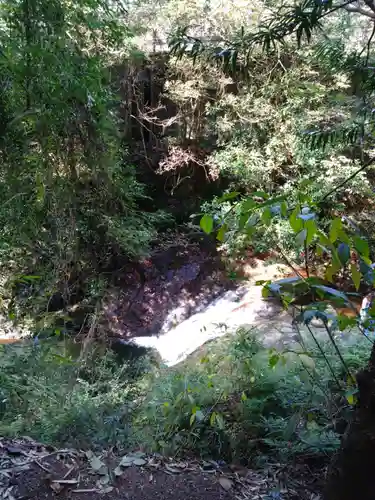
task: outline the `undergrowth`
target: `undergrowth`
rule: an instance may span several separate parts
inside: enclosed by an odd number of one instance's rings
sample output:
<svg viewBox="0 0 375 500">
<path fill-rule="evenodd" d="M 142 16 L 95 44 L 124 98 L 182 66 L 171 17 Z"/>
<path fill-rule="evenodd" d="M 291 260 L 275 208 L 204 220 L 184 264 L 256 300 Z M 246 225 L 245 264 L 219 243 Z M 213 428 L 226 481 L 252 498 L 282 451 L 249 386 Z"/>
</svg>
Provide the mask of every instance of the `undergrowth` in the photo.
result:
<svg viewBox="0 0 375 500">
<path fill-rule="evenodd" d="M 63 344 L 46 341 L 39 345 L 25 346 L 2 346 L 0 358 L 0 435 L 18 436 L 27 434 L 46 443 L 88 447 L 121 443 L 126 446 L 129 437 L 131 416 L 134 403 L 138 396 L 138 387 L 135 383 L 150 367 L 147 359 L 131 359 L 118 366 L 114 353 L 108 351 L 103 356 L 99 349 L 92 352 L 83 359 L 77 358 L 69 345 L 67 351 Z"/>
<path fill-rule="evenodd" d="M 324 345 L 324 350 L 342 387 L 338 388 L 327 366 L 316 349 L 284 353 L 282 357 L 260 345 L 251 332 L 241 331 L 235 334 L 210 343 L 184 363 L 174 368 L 156 367 L 149 356 L 118 362 L 112 353 L 93 352 L 84 360 L 66 355 L 61 347 L 47 342 L 39 346 L 5 347 L 0 354 L 1 380 L 0 434 L 13 436 L 28 435 L 48 443 L 83 447 L 114 446 L 131 449 L 137 447 L 173 455 L 190 455 L 256 464 L 272 459 L 288 460 L 293 457 L 328 457 L 338 446 L 340 436 L 350 418 L 352 408 L 345 396 L 347 382 L 330 344 Z M 368 351 L 368 344 L 359 342 L 344 349 L 347 364 L 354 372 L 364 365 Z"/>
</svg>

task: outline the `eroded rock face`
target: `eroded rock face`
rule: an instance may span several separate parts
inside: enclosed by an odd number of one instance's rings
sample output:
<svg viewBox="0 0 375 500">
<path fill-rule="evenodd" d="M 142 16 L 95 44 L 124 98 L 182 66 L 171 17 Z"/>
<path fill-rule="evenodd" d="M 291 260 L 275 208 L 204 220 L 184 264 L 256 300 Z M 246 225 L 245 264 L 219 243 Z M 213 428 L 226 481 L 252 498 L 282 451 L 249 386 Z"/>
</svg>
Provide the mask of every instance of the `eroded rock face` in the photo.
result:
<svg viewBox="0 0 375 500">
<path fill-rule="evenodd" d="M 143 261 L 136 268 L 131 264 L 118 276 L 117 285 L 108 296 L 105 302 L 104 310 L 105 320 L 112 335 L 124 338 L 130 338 L 135 336 L 156 335 L 182 321 L 189 316 L 201 309 L 226 289 L 233 287 L 233 283 L 226 277 L 216 253 L 198 243 L 189 245 L 177 244 L 163 250 L 155 251 L 148 260 Z M 171 311 L 175 311 L 174 315 L 170 315 Z"/>
</svg>

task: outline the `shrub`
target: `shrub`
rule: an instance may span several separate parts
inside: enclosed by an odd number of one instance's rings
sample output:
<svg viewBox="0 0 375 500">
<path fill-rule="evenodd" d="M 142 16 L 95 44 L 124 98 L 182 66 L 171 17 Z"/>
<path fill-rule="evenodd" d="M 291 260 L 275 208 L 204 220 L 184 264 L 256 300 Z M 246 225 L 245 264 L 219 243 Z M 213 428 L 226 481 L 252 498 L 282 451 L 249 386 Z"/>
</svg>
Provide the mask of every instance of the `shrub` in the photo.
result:
<svg viewBox="0 0 375 500">
<path fill-rule="evenodd" d="M 77 357 L 76 346 L 70 343 L 47 340 L 38 345 L 28 345 L 2 346 L 0 357 L 1 372 L 0 376 L 1 396 L 0 419 L 0 434 L 10 436 L 27 435 L 47 443 L 80 446 L 105 445 L 128 444 L 131 436 L 131 417 L 134 401 L 137 396 L 136 382 L 151 366 L 147 359 L 131 360 L 119 365 L 112 353 L 98 350 L 92 352 L 83 360 Z"/>
<path fill-rule="evenodd" d="M 339 441 L 333 422 L 338 413 L 332 412 L 332 400 L 339 399 L 340 415 L 351 409 L 333 386 L 332 376 L 315 348 L 306 356 L 290 353 L 281 358 L 284 362 L 274 362 L 275 354 L 260 346 L 251 332 L 241 331 L 234 336 L 229 336 L 213 343 L 184 365 L 158 374 L 151 382 L 150 392 L 140 409 L 135 424 L 135 430 L 142 434 L 143 443 L 148 442 L 149 447 L 171 453 L 193 453 L 228 460 L 259 461 L 271 453 L 274 458 L 286 459 L 292 456 L 329 453 L 338 447 Z M 367 351 L 360 341 L 358 346 L 347 348 L 345 356 L 348 364 L 356 368 L 365 363 Z M 341 368 L 329 343 L 324 348 L 335 370 L 339 373 Z M 311 372 L 306 365 L 315 366 Z"/>
</svg>

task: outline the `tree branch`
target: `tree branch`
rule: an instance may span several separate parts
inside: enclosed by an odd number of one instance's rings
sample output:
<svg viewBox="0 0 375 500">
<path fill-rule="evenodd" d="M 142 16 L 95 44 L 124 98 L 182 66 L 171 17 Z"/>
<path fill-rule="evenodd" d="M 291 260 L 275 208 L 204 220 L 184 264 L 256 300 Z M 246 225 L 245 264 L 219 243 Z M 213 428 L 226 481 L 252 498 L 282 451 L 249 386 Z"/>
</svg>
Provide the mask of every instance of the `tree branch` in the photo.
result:
<svg viewBox="0 0 375 500">
<path fill-rule="evenodd" d="M 375 13 L 375 7 L 374 0 L 364 0 L 365 4 Z"/>
<path fill-rule="evenodd" d="M 344 7 L 345 10 L 352 13 L 358 13 L 365 16 L 375 20 L 375 12 L 366 10 L 360 7 L 355 7 L 351 5 L 348 5 Z"/>
<path fill-rule="evenodd" d="M 356 177 L 359 173 L 363 171 L 367 168 L 375 163 L 375 158 L 370 159 L 365 165 L 362 166 L 351 175 L 338 185 L 322 197 L 319 202 L 320 203 L 330 196 L 345 185 L 351 180 Z"/>
</svg>

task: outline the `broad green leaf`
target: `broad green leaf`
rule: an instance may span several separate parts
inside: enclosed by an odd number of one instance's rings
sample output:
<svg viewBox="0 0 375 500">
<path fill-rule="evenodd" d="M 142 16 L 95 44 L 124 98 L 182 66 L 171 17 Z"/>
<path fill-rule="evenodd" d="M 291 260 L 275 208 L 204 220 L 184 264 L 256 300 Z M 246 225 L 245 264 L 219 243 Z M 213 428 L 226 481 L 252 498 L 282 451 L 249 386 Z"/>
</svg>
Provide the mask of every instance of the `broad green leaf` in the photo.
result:
<svg viewBox="0 0 375 500">
<path fill-rule="evenodd" d="M 311 356 L 309 356 L 305 354 L 299 354 L 299 357 L 302 364 L 307 368 L 314 371 L 315 369 L 315 363 Z"/>
<path fill-rule="evenodd" d="M 287 199 L 287 195 L 281 195 L 283 196 L 279 196 L 271 198 L 267 200 L 262 203 L 257 205 L 258 208 L 262 208 L 267 206 L 280 205 L 280 202 L 284 201 Z"/>
<path fill-rule="evenodd" d="M 219 428 L 219 429 L 223 430 L 225 427 L 225 422 L 223 417 L 221 413 L 217 413 L 216 416 L 216 422 Z"/>
<path fill-rule="evenodd" d="M 350 301 L 345 293 L 333 288 L 323 285 L 312 285 L 313 288 L 323 291 L 325 295 L 326 294 L 331 295 L 342 300 L 347 303 L 351 302 Z"/>
<path fill-rule="evenodd" d="M 316 250 L 317 256 L 322 256 L 324 253 L 329 254 L 330 252 L 327 248 L 322 245 L 318 243 L 316 246 Z"/>
<path fill-rule="evenodd" d="M 306 240 L 307 235 L 307 231 L 306 229 L 302 229 L 296 236 L 296 242 L 299 246 L 303 246 Z"/>
<path fill-rule="evenodd" d="M 328 247 L 328 249 L 331 245 L 331 243 L 328 237 L 320 230 L 316 232 L 319 238 L 320 242 L 323 246 L 324 247 Z"/>
<path fill-rule="evenodd" d="M 357 400 L 358 388 L 355 386 L 345 392 L 345 396 L 349 404 L 352 405 L 356 404 Z"/>
<path fill-rule="evenodd" d="M 341 230 L 342 230 L 342 222 L 340 218 L 334 218 L 331 222 L 329 235 L 329 239 L 331 243 L 334 243 L 337 239 Z"/>
<path fill-rule="evenodd" d="M 284 432 L 283 438 L 287 441 L 289 441 L 292 437 L 297 428 L 298 425 L 300 421 L 301 417 L 299 413 L 295 413 L 290 419 Z"/>
<path fill-rule="evenodd" d="M 280 212 L 283 217 L 286 217 L 287 215 L 287 205 L 285 201 L 283 201 L 282 203 L 281 201 L 280 208 Z"/>
<path fill-rule="evenodd" d="M 206 214 L 201 218 L 200 222 L 200 226 L 202 229 L 206 234 L 210 234 L 212 232 L 213 228 L 213 219 L 210 215 Z"/>
<path fill-rule="evenodd" d="M 246 392 L 242 392 L 241 396 L 241 400 L 244 401 L 246 401 L 248 399 L 245 393 Z"/>
<path fill-rule="evenodd" d="M 217 233 L 217 240 L 221 242 L 224 241 L 224 240 L 228 227 L 226 223 L 224 223 L 220 228 Z"/>
<path fill-rule="evenodd" d="M 280 355 L 277 353 L 275 353 L 271 355 L 269 359 L 269 365 L 271 368 L 275 368 L 280 359 Z"/>
<path fill-rule="evenodd" d="M 354 235 L 353 240 L 354 246 L 357 251 L 358 251 L 360 255 L 368 258 L 369 256 L 369 247 L 368 242 L 364 239 L 360 237 Z"/>
<path fill-rule="evenodd" d="M 294 232 L 297 233 L 302 230 L 303 226 L 303 221 L 298 217 L 300 213 L 300 207 L 301 206 L 297 205 L 291 214 L 289 218 L 289 222 Z"/>
<path fill-rule="evenodd" d="M 333 262 L 326 268 L 325 275 L 326 280 L 332 282 L 334 281 L 334 277 L 341 268 L 341 265 L 337 265 L 337 263 Z"/>
<path fill-rule="evenodd" d="M 226 193 L 217 199 L 218 204 L 219 203 L 222 203 L 226 201 L 230 200 L 239 196 L 241 194 L 238 192 L 229 192 L 231 193 Z"/>
<path fill-rule="evenodd" d="M 267 193 L 264 191 L 256 191 L 250 194 L 254 197 L 260 197 L 264 199 L 268 199 L 269 197 L 268 193 Z"/>
<path fill-rule="evenodd" d="M 243 230 L 245 226 L 246 226 L 249 219 L 249 214 L 247 213 L 242 213 L 239 219 L 238 225 L 239 223 L 239 229 L 242 230 Z"/>
<path fill-rule="evenodd" d="M 346 395 L 346 398 L 349 404 L 353 406 L 355 403 L 354 395 L 353 394 L 350 394 Z"/>
<path fill-rule="evenodd" d="M 340 331 L 343 331 L 350 326 L 354 326 L 358 323 L 356 317 L 351 317 L 341 314 L 340 314 L 336 316 L 336 323 Z"/>
<path fill-rule="evenodd" d="M 350 257 L 350 247 L 345 243 L 340 243 L 338 246 L 337 251 L 340 261 L 345 267 L 345 264 L 349 261 Z"/>
<path fill-rule="evenodd" d="M 353 282 L 357 291 L 359 290 L 361 279 L 362 276 L 356 265 L 357 264 L 352 263 L 350 267 L 351 267 L 351 274 Z"/>
<path fill-rule="evenodd" d="M 192 415 L 191 413 L 190 420 L 190 426 L 192 426 L 195 421 L 196 417 L 196 415 L 194 412 Z"/>
<path fill-rule="evenodd" d="M 309 246 L 313 240 L 317 230 L 316 221 L 314 220 L 309 220 L 305 222 L 304 226 L 307 232 L 306 239 L 306 245 Z"/>
<path fill-rule="evenodd" d="M 341 229 L 338 234 L 338 239 L 343 242 L 349 245 L 350 243 L 350 239 L 346 232 L 345 233 L 344 229 Z"/>
<path fill-rule="evenodd" d="M 241 205 L 241 212 L 247 212 L 254 208 L 254 207 L 258 207 L 258 206 L 255 201 L 251 198 L 248 198 L 242 202 Z"/>
<path fill-rule="evenodd" d="M 213 426 L 215 425 L 216 417 L 216 412 L 212 412 L 210 416 L 210 425 Z"/>
<path fill-rule="evenodd" d="M 266 207 L 263 211 L 262 216 L 261 218 L 263 223 L 268 226 L 269 226 L 270 223 L 272 218 L 272 213 L 270 207 Z"/>
</svg>

